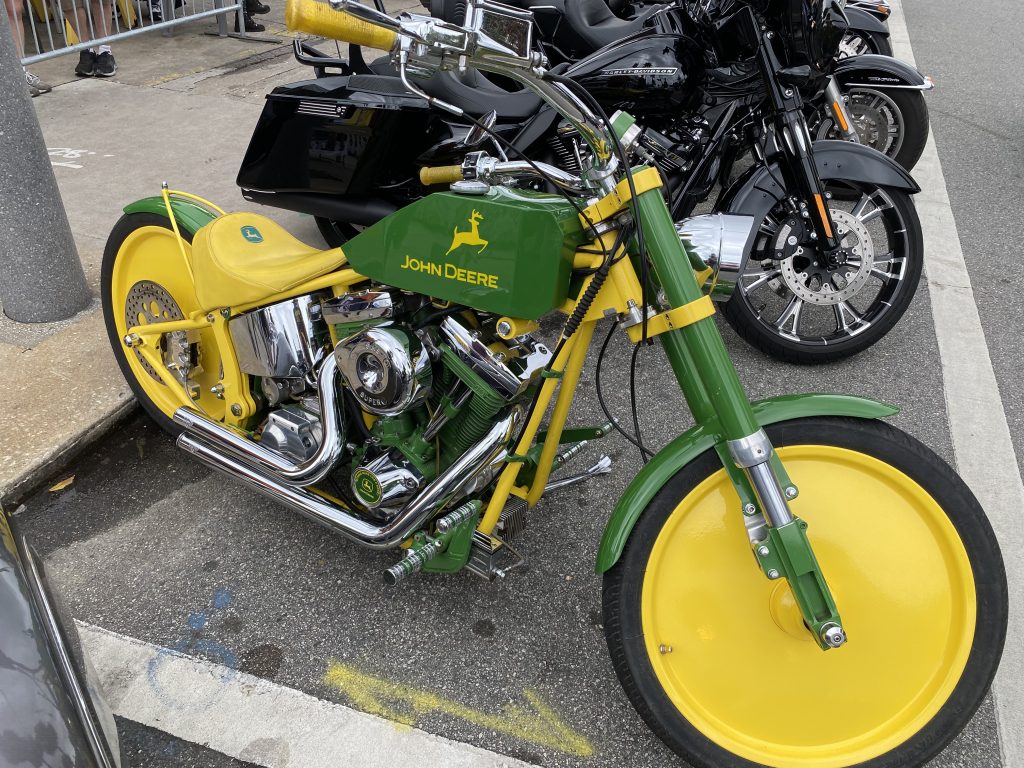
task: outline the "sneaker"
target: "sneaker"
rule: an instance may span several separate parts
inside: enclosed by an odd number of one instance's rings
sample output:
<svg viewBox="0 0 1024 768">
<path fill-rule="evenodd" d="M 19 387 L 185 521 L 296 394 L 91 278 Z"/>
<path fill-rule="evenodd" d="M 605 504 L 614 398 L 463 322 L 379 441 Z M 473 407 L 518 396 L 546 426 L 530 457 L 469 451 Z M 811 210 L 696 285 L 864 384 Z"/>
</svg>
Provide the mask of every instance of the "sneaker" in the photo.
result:
<svg viewBox="0 0 1024 768">
<path fill-rule="evenodd" d="M 257 0 L 246 0 L 245 11 L 250 15 L 258 15 L 270 13 L 270 6 Z"/>
<path fill-rule="evenodd" d="M 75 67 L 75 74 L 81 77 L 90 77 L 95 74 L 96 54 L 89 50 L 84 50 L 80 52 L 79 64 Z"/>
<path fill-rule="evenodd" d="M 25 69 L 25 75 L 26 83 L 29 88 L 32 97 L 52 91 L 52 86 L 40 79 L 39 77 Z"/>
<path fill-rule="evenodd" d="M 95 62 L 95 75 L 99 77 L 110 77 L 117 73 L 117 65 L 112 53 L 105 51 L 97 55 Z"/>
<path fill-rule="evenodd" d="M 265 26 L 255 21 L 249 13 L 244 13 L 244 27 L 246 32 L 262 32 L 266 30 Z M 236 32 L 240 31 L 237 19 L 236 17 L 235 28 Z"/>
</svg>

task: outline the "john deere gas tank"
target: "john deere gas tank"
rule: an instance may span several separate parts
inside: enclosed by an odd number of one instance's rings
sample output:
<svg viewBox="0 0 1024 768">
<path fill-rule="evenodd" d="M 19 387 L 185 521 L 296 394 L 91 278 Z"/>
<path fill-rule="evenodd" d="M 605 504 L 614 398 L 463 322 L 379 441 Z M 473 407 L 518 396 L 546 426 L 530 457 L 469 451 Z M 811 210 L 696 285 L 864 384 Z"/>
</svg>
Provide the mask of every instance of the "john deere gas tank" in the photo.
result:
<svg viewBox="0 0 1024 768">
<path fill-rule="evenodd" d="M 674 117 L 695 107 L 703 66 L 702 53 L 697 43 L 684 35 L 649 32 L 631 37 L 600 50 L 578 62 L 565 72 L 592 94 L 609 114 L 618 109 L 642 116 L 646 123 L 653 117 Z"/>
<path fill-rule="evenodd" d="M 575 249 L 584 238 L 577 211 L 563 197 L 495 186 L 481 197 L 447 192 L 431 194 L 403 208 L 359 234 L 342 247 L 349 262 L 357 272 L 382 283 L 488 312 L 534 320 L 561 305 L 566 298 Z"/>
</svg>

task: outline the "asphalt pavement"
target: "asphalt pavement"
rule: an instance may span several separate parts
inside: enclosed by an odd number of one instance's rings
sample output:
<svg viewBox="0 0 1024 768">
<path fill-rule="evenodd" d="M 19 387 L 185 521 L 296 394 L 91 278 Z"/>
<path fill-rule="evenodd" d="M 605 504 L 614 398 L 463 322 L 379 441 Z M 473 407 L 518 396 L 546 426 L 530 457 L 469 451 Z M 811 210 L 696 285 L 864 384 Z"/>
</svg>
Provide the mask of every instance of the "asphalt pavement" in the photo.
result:
<svg viewBox="0 0 1024 768">
<path fill-rule="evenodd" d="M 549 496 L 536 508 L 518 545 L 530 565 L 493 584 L 466 574 L 417 577 L 397 588 L 384 588 L 380 575 L 394 555 L 367 552 L 190 461 L 146 417 L 136 414 L 53 480 L 75 477 L 65 490 L 48 492 L 49 482 L 27 500 L 16 520 L 45 558 L 52 578 L 78 620 L 283 686 L 535 765 L 663 767 L 680 764 L 645 727 L 620 690 L 608 660 L 600 619 L 600 580 L 593 572 L 594 555 L 612 502 L 639 468 L 637 453 L 614 434 L 590 448 L 574 469 L 605 451 L 615 460 L 614 473 Z M 939 83 L 928 99 L 939 154 L 1017 455 L 1024 432 L 1024 401 L 1015 374 L 1024 322 L 1014 302 L 1023 280 L 1005 255 L 1015 253 L 1024 164 L 1016 138 L 1024 103 L 1021 78 L 1006 76 L 1016 8 L 1009 2 L 993 2 L 984 8 L 935 0 L 907 4 L 905 12 L 919 66 Z M 928 286 L 924 280 L 905 319 L 880 343 L 855 359 L 816 369 L 778 364 L 750 349 L 722 323 L 723 334 L 752 398 L 804 391 L 853 392 L 897 403 L 904 409 L 892 420 L 952 462 L 954 458 Z M 690 423 L 659 348 L 643 351 L 638 379 L 645 441 L 662 445 Z M 249 764 L 145 725 L 120 720 L 130 766 L 235 766 Z M 934 765 L 1002 768 L 991 698 Z M 621 418 L 628 414 L 628 346 L 616 337 L 605 362 L 609 404 Z M 570 417 L 572 425 L 603 422 L 595 397 L 592 360 Z M 366 754 L 385 761 L 388 745 L 368 744 Z"/>
</svg>

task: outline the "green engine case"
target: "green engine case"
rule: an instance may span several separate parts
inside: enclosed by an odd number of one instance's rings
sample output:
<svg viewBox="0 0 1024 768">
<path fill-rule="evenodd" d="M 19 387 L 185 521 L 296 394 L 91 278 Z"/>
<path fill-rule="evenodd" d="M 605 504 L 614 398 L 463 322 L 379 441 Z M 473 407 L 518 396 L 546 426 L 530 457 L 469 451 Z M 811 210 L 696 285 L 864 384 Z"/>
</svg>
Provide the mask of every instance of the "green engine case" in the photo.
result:
<svg viewBox="0 0 1024 768">
<path fill-rule="evenodd" d="M 472 196 L 444 192 L 428 195 L 373 225 L 345 244 L 343 249 L 351 266 L 359 273 L 382 283 L 484 311 L 526 319 L 537 319 L 562 304 L 567 297 L 574 250 L 585 240 L 576 209 L 561 196 L 493 186 L 486 195 Z"/>
</svg>

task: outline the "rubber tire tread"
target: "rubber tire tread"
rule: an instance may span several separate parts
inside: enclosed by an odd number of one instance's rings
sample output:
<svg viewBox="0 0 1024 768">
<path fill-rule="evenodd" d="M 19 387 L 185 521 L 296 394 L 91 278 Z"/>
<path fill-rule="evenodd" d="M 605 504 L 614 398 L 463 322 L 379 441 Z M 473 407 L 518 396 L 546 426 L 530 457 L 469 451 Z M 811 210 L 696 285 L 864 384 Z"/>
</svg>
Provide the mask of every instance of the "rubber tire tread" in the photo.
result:
<svg viewBox="0 0 1024 768">
<path fill-rule="evenodd" d="M 943 460 L 916 439 L 880 421 L 851 418 L 829 417 L 793 420 L 766 427 L 774 446 L 821 444 L 853 449 L 883 460 L 900 469 L 932 494 L 944 509 L 963 540 L 975 577 L 977 601 L 976 633 L 964 674 L 937 715 L 920 731 L 901 746 L 874 759 L 859 764 L 857 768 L 912 768 L 926 764 L 963 730 L 983 700 L 997 669 L 1005 637 L 1008 611 L 1008 592 L 1004 568 L 996 537 L 980 505 L 965 484 Z M 765 768 L 717 746 L 681 716 L 656 679 L 643 643 L 640 598 L 644 573 L 654 541 L 679 501 L 722 466 L 716 452 L 710 449 L 679 471 L 653 498 L 637 522 L 617 563 L 605 574 L 603 586 L 603 622 L 612 665 L 627 696 L 648 726 L 666 745 L 696 768 Z M 622 605 L 628 599 L 629 611 Z"/>
<path fill-rule="evenodd" d="M 786 339 L 770 331 L 758 319 L 751 308 L 740 296 L 738 287 L 722 306 L 723 314 L 730 325 L 744 340 L 760 351 L 780 361 L 796 364 L 813 365 L 833 362 L 858 354 L 876 343 L 892 329 L 910 306 L 918 286 L 924 262 L 923 239 L 919 217 L 910 197 L 904 191 L 885 188 L 907 228 L 908 250 L 908 274 L 904 279 L 908 284 L 883 316 L 874 322 L 869 329 L 855 336 L 834 344 L 814 346 Z M 843 181 L 840 179 L 824 179 L 824 181 Z"/>
<path fill-rule="evenodd" d="M 115 263 L 122 244 L 133 231 L 142 227 L 157 226 L 172 230 L 170 222 L 166 216 L 150 213 L 130 213 L 122 216 L 115 225 L 106 243 L 101 266 L 100 285 L 104 322 L 115 357 L 123 375 L 137 400 L 150 417 L 164 430 L 174 437 L 178 436 L 183 430 L 163 413 L 149 398 L 139 384 L 126 356 L 126 349 L 116 327 L 113 311 L 111 289 Z M 191 245 L 193 233 L 180 227 L 181 236 Z"/>
</svg>

